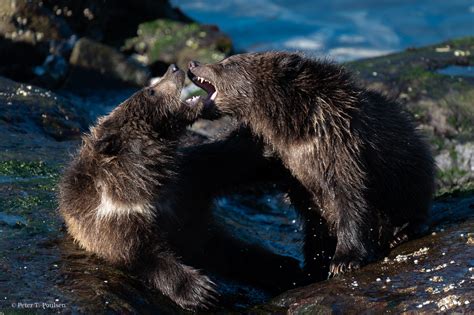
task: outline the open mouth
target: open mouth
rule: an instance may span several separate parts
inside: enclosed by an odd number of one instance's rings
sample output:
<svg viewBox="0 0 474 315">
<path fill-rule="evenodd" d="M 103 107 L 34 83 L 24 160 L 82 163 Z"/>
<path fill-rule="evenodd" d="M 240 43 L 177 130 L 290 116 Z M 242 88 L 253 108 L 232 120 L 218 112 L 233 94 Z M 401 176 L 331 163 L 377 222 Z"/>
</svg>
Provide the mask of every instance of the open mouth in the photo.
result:
<svg viewBox="0 0 474 315">
<path fill-rule="evenodd" d="M 203 101 L 204 106 L 208 106 L 213 105 L 215 100 L 217 96 L 217 91 L 213 84 L 208 80 L 204 78 L 194 75 L 189 69 L 188 76 L 193 83 L 197 86 L 207 92 L 207 96 L 194 96 L 184 101 L 190 106 L 195 106 L 198 102 Z"/>
</svg>

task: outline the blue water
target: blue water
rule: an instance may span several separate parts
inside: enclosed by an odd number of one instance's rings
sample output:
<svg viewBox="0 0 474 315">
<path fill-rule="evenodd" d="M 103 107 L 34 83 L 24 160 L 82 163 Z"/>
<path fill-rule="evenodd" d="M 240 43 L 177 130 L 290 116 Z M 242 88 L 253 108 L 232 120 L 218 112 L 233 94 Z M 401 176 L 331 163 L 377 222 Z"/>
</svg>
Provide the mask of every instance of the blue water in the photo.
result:
<svg viewBox="0 0 474 315">
<path fill-rule="evenodd" d="M 451 66 L 444 68 L 437 71 L 438 73 L 451 76 L 455 76 L 474 77 L 474 67 L 468 66 Z"/>
<path fill-rule="evenodd" d="M 339 61 L 382 55 L 409 47 L 431 44 L 452 38 L 468 35 L 474 35 L 474 1 L 470 0 L 361 0 L 357 1 L 341 0 L 306 1 L 300 0 L 231 0 L 227 1 L 195 0 L 172 0 L 173 5 L 178 6 L 188 15 L 199 22 L 217 25 L 232 37 L 237 50 L 254 51 L 277 49 L 304 51 L 310 55 L 328 55 Z"/>
</svg>

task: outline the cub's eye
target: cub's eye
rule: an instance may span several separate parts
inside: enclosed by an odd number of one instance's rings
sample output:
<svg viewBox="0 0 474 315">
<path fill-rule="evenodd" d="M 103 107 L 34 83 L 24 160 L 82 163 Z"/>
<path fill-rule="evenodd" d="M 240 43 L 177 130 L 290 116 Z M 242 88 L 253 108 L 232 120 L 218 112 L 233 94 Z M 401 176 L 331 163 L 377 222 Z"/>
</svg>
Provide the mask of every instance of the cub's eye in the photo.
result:
<svg viewBox="0 0 474 315">
<path fill-rule="evenodd" d="M 149 89 L 148 92 L 149 96 L 154 96 L 156 93 L 154 89 Z"/>
</svg>

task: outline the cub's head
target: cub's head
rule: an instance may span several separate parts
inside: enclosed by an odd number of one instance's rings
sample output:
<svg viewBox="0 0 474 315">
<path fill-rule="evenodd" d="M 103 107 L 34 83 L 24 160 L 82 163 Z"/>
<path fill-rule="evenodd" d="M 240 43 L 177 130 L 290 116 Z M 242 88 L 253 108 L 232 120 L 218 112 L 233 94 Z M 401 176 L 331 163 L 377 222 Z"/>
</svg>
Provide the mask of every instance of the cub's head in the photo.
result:
<svg viewBox="0 0 474 315">
<path fill-rule="evenodd" d="M 189 62 L 188 76 L 193 83 L 207 92 L 207 97 L 200 97 L 204 105 L 203 117 L 210 119 L 218 117 L 223 114 L 239 116 L 247 116 L 249 112 L 263 107 L 267 103 L 275 104 L 275 100 L 280 102 L 291 94 L 292 82 L 304 67 L 304 59 L 301 55 L 282 52 L 268 52 L 264 53 L 251 53 L 235 55 L 214 64 L 203 65 L 196 61 Z"/>
<path fill-rule="evenodd" d="M 160 81 L 135 93 L 116 108 L 108 115 L 100 119 L 96 127 L 92 128 L 91 139 L 96 151 L 109 155 L 113 155 L 120 151 L 132 150 L 137 152 L 154 139 L 167 140 L 177 140 L 185 130 L 186 126 L 194 122 L 199 116 L 202 109 L 202 103 L 198 102 L 194 103 L 180 101 L 180 95 L 184 85 L 185 73 L 176 66 L 172 64 Z"/>
<path fill-rule="evenodd" d="M 135 125 L 139 124 L 149 127 L 153 127 L 154 131 L 159 132 L 163 136 L 170 134 L 176 134 L 176 131 L 182 130 L 185 126 L 193 122 L 197 119 L 201 109 L 201 103 L 193 104 L 181 101 L 180 96 L 184 85 L 185 73 L 175 65 L 171 65 L 165 74 L 158 83 L 140 90 L 122 103 L 118 107 L 110 116 L 116 116 L 117 120 L 121 120 L 125 122 L 130 121 Z"/>
</svg>

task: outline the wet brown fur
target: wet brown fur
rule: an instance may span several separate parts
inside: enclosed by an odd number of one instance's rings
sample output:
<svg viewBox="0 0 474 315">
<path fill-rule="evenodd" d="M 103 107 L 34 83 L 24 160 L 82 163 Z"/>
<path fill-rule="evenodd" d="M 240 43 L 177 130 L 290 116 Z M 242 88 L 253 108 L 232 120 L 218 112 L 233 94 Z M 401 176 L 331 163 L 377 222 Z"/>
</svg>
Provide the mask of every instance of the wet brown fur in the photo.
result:
<svg viewBox="0 0 474 315">
<path fill-rule="evenodd" d="M 181 103 L 179 97 L 184 81 L 184 71 L 174 71 L 171 66 L 164 78 L 155 86 L 142 89 L 121 104 L 110 114 L 100 119 L 91 132 L 83 137 L 83 144 L 78 154 L 67 168 L 60 183 L 59 204 L 60 212 L 64 218 L 69 232 L 80 246 L 111 263 L 128 268 L 141 275 L 155 287 L 183 308 L 192 309 L 199 307 L 206 307 L 211 300 L 214 291 L 212 282 L 197 270 L 180 262 L 169 245 L 166 233 L 168 218 L 173 212 L 172 203 L 158 202 L 158 196 L 174 176 L 178 158 L 177 149 L 179 137 L 184 131 L 186 126 L 194 121 L 198 116 L 200 107 L 191 108 Z"/>
<path fill-rule="evenodd" d="M 196 62 L 190 64 L 189 77 L 199 76 L 211 82 L 217 90 L 217 97 L 213 106 L 205 108 L 204 112 L 209 117 L 215 118 L 222 114 L 235 116 L 252 130 L 255 135 L 262 138 L 270 152 L 279 158 L 295 179 L 290 189 L 293 201 L 305 221 L 305 242 L 304 247 L 306 266 L 316 277 L 324 278 L 330 264 L 330 272 L 334 274 L 357 268 L 385 254 L 395 234 L 404 233 L 411 234 L 420 229 L 426 219 L 434 191 L 434 165 L 431 153 L 426 142 L 422 139 L 411 118 L 398 103 L 374 92 L 368 91 L 355 84 L 352 75 L 343 67 L 327 61 L 309 59 L 297 54 L 278 52 L 235 55 L 213 65 L 200 65 Z"/>
</svg>

